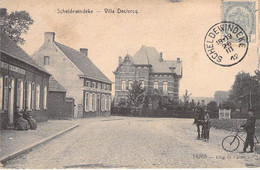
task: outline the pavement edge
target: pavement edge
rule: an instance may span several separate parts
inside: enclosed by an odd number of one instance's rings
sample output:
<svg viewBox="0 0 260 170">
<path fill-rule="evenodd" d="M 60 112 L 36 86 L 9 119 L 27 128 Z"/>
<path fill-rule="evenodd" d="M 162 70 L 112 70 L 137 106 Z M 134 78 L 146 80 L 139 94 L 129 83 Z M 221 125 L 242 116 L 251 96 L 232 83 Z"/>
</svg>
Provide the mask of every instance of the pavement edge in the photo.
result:
<svg viewBox="0 0 260 170">
<path fill-rule="evenodd" d="M 79 126 L 78 124 L 76 125 L 75 125 L 69 128 L 55 134 L 51 136 L 41 140 L 41 141 L 35 143 L 29 146 L 12 153 L 0 158 L 0 168 L 4 166 L 2 165 L 9 160 L 13 159 L 13 158 L 17 157 L 22 154 L 28 152 L 34 148 L 55 138 L 59 136 L 64 134 L 65 133 L 70 131 Z"/>
</svg>

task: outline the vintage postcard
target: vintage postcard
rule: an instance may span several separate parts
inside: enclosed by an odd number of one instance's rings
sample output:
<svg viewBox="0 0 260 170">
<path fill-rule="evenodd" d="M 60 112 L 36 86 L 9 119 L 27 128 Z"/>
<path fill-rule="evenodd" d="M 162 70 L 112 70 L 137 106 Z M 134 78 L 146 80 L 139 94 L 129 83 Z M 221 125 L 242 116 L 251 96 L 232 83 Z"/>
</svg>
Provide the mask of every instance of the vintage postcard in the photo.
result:
<svg viewBox="0 0 260 170">
<path fill-rule="evenodd" d="M 253 0 L 75 0 L 0 0 L 0 153 L 0 169 L 75 169 L 119 169 L 168 168 L 172 169 L 189 168 L 260 168 L 260 87 L 259 0 Z"/>
</svg>

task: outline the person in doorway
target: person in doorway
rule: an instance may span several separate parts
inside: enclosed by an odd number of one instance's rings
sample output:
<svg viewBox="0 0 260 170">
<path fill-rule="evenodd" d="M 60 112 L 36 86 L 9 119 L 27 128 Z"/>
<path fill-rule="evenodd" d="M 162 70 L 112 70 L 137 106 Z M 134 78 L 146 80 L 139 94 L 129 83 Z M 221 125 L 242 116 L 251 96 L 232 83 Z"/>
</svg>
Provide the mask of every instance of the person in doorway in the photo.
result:
<svg viewBox="0 0 260 170">
<path fill-rule="evenodd" d="M 251 153 L 255 151 L 253 151 L 254 145 L 254 137 L 255 131 L 256 117 L 255 119 L 253 111 L 254 110 L 250 109 L 249 108 L 248 113 L 249 116 L 245 124 L 240 126 L 241 127 L 247 132 L 246 140 L 244 144 L 243 152 L 246 152 L 246 150 L 248 147 L 249 144 L 250 146 L 250 151 Z"/>
</svg>

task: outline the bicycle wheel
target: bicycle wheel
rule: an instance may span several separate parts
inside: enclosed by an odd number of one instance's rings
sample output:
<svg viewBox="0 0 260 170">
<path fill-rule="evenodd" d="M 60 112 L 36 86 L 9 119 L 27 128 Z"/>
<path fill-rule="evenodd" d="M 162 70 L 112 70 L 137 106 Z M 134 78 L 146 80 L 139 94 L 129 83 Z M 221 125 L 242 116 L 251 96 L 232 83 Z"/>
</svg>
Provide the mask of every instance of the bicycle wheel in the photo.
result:
<svg viewBox="0 0 260 170">
<path fill-rule="evenodd" d="M 223 149 L 228 152 L 232 152 L 236 150 L 239 146 L 240 142 L 238 138 L 236 136 L 230 135 L 232 136 L 228 136 L 223 139 L 222 144 Z"/>
</svg>

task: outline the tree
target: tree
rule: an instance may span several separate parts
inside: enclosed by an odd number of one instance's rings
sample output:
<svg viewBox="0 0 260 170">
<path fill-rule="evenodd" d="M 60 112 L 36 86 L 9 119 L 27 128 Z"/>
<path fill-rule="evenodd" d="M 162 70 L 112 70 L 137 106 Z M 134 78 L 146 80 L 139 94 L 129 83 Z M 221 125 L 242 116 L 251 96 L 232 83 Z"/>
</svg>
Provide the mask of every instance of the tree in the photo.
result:
<svg viewBox="0 0 260 170">
<path fill-rule="evenodd" d="M 221 106 L 225 109 L 231 109 L 231 111 L 235 111 L 236 110 L 236 106 L 234 102 L 230 101 L 225 101 L 224 103 L 223 101 L 223 106 Z"/>
<path fill-rule="evenodd" d="M 22 34 L 26 34 L 29 29 L 29 26 L 33 24 L 34 22 L 29 13 L 25 11 L 15 11 L 8 14 L 6 8 L 0 8 L 0 23 L 1 31 L 2 31 L 12 40 L 16 43 L 18 44 L 18 43 L 23 45 L 25 42 L 25 41 L 21 36 Z"/>
<path fill-rule="evenodd" d="M 216 101 L 210 101 L 207 105 L 207 110 L 210 114 L 210 116 L 217 117 L 218 113 L 218 108 L 219 110 L 218 105 Z"/>
<path fill-rule="evenodd" d="M 184 95 L 183 93 L 183 98 L 185 105 L 188 101 L 189 103 L 190 96 L 193 94 L 189 94 L 187 89 L 186 88 Z"/>
<path fill-rule="evenodd" d="M 218 112 L 218 105 L 216 101 L 210 101 L 207 105 L 207 110 L 210 112 Z"/>
<path fill-rule="evenodd" d="M 246 73 L 242 71 L 243 72 L 239 72 L 236 76 L 235 81 L 230 91 L 229 97 L 228 100 L 234 102 L 236 108 L 246 108 L 246 110 L 250 107 L 249 105 L 252 95 L 255 95 L 256 91 L 258 91 L 256 88 L 256 80 L 252 77 L 251 77 L 249 73 Z"/>
<path fill-rule="evenodd" d="M 146 92 L 144 88 L 142 88 L 141 83 L 142 82 L 134 81 L 132 84 L 131 88 L 129 90 L 127 98 L 127 102 L 128 106 L 129 106 L 137 108 L 140 106 L 144 104 L 145 96 L 146 96 Z"/>
<path fill-rule="evenodd" d="M 189 108 L 192 110 L 194 110 L 196 106 L 196 104 L 193 98 L 192 100 L 189 104 Z"/>
</svg>

